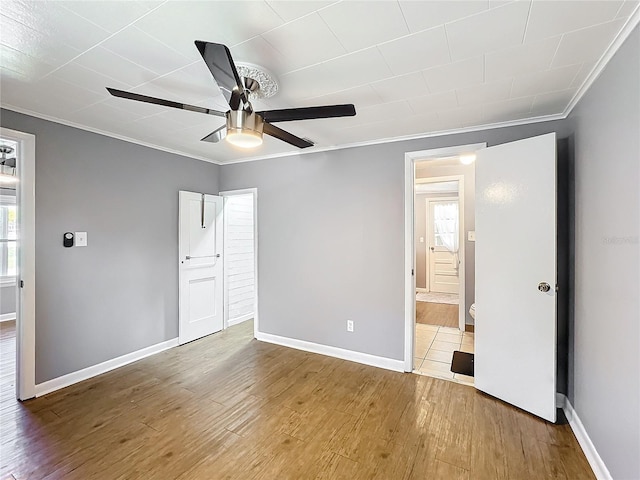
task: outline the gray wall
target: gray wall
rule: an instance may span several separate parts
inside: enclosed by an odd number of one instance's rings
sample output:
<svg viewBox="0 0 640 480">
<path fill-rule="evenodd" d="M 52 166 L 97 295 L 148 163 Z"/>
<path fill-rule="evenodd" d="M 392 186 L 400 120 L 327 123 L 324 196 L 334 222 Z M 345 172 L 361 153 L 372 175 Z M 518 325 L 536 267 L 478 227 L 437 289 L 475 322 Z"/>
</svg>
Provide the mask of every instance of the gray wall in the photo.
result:
<svg viewBox="0 0 640 480">
<path fill-rule="evenodd" d="M 467 241 L 467 231 L 475 231 L 475 164 L 467 165 L 447 165 L 432 161 L 426 161 L 418 164 L 416 170 L 416 177 L 419 178 L 464 175 L 464 206 L 465 210 L 464 221 L 465 234 L 464 232 L 465 274 L 465 320 L 467 324 L 475 323 L 469 313 L 470 306 L 475 302 L 475 242 Z M 426 243 L 422 244 L 416 241 L 416 284 L 422 278 L 422 286 L 426 285 L 425 269 L 426 255 Z M 421 205 L 422 222 L 424 225 L 424 215 L 425 206 Z M 416 230 L 418 227 L 418 214 L 416 210 Z"/>
<path fill-rule="evenodd" d="M 178 191 L 182 189 L 210 193 L 218 193 L 218 165 L 167 153 L 12 112 L 2 109 L 0 120 L 2 126 L 36 135 L 36 383 L 42 382 L 176 337 L 178 332 L 178 229 Z M 88 231 L 88 247 L 63 248 L 62 235 L 67 231 Z"/>
<path fill-rule="evenodd" d="M 220 190 L 258 187 L 259 317 L 262 332 L 343 348 L 402 361 L 404 352 L 404 206 L 404 152 L 483 142 L 493 145 L 555 131 L 562 137 L 568 135 L 565 122 L 548 122 L 529 125 L 427 139 L 414 140 L 252 162 L 226 165 L 221 168 Z M 355 320 L 355 332 L 346 331 L 346 319 Z"/>
<path fill-rule="evenodd" d="M 639 282 L 640 260 L 638 239 L 640 210 L 639 182 L 640 178 L 640 35 L 637 27 L 568 118 L 576 131 L 573 140 L 575 162 L 575 302 L 573 330 L 570 335 L 572 351 L 570 368 L 575 372 L 569 383 L 569 396 L 593 443 L 615 479 L 640 479 L 640 332 Z"/>
<path fill-rule="evenodd" d="M 10 285 L 6 286 L 0 286 L 0 315 L 5 314 L 12 313 L 16 313 L 16 289 L 14 285 Z M 0 195 L 15 196 L 16 192 L 14 189 L 0 188 Z"/>
</svg>

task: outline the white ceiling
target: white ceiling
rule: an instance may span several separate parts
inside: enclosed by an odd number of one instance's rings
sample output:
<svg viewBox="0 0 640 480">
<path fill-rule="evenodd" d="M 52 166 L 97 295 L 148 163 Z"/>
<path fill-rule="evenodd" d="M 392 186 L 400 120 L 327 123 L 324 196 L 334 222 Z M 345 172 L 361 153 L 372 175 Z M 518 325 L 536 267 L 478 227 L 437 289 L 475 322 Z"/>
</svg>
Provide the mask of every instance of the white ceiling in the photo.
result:
<svg viewBox="0 0 640 480">
<path fill-rule="evenodd" d="M 109 97 L 106 86 L 226 111 L 228 107 L 194 45 L 194 39 L 228 44 L 235 61 L 263 65 L 279 79 L 280 92 L 267 101 L 253 103 L 256 110 L 354 102 L 357 117 L 279 123 L 280 127 L 313 140 L 317 149 L 439 132 L 562 114 L 628 21 L 637 22 L 638 0 L 572 1 L 293 1 L 53 1 L 1 0 L 0 5 L 0 102 L 2 106 L 220 163 L 289 152 L 298 149 L 268 136 L 263 146 L 244 152 L 225 144 L 202 143 L 200 139 L 224 123 L 221 118 Z"/>
</svg>

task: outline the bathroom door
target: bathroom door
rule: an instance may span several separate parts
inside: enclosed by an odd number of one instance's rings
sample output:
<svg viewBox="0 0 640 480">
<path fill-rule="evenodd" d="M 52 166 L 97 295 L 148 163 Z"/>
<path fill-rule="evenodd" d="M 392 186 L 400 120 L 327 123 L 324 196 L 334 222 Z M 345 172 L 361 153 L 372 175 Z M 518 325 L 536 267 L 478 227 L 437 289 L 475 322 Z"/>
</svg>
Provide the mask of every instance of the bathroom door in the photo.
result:
<svg viewBox="0 0 640 480">
<path fill-rule="evenodd" d="M 480 390 L 552 422 L 556 420 L 556 209 L 556 135 L 553 133 L 488 148 L 477 152 L 476 169 L 476 309 L 475 335 L 475 386 Z"/>
<path fill-rule="evenodd" d="M 222 197 L 191 192 L 179 191 L 179 343 L 183 344 L 223 329 L 224 316 L 223 305 L 223 260 L 221 256 L 223 249 L 223 201 Z"/>
</svg>

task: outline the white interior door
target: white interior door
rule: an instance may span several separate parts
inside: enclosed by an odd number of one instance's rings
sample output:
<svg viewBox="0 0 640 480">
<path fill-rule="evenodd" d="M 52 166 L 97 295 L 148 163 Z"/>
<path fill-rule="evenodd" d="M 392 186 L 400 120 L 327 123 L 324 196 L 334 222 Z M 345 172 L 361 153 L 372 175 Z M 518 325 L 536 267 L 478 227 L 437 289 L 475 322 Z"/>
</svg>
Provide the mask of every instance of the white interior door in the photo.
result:
<svg viewBox="0 0 640 480">
<path fill-rule="evenodd" d="M 179 342 L 182 344 L 222 330 L 224 321 L 223 310 L 223 263 L 221 255 L 223 250 L 223 198 L 218 196 L 189 192 L 179 191 Z"/>
<path fill-rule="evenodd" d="M 550 421 L 556 421 L 556 164 L 556 135 L 553 133 L 484 149 L 477 152 L 476 169 L 476 308 L 475 334 L 475 385 L 478 389 Z"/>
<path fill-rule="evenodd" d="M 459 293 L 459 256 L 451 251 L 451 247 L 456 244 L 459 233 L 459 207 L 457 199 L 452 199 L 427 200 L 429 243 L 428 257 L 429 261 L 429 291 L 441 293 Z"/>
</svg>

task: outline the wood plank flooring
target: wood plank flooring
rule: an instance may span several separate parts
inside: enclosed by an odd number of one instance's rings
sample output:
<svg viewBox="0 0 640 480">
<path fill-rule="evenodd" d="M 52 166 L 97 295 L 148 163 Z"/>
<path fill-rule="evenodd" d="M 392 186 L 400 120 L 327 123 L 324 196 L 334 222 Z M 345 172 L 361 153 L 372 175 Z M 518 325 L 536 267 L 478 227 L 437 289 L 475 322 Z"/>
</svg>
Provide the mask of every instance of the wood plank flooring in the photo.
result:
<svg viewBox="0 0 640 480">
<path fill-rule="evenodd" d="M 0 431 L 1 435 L 0 478 L 49 480 L 126 479 L 243 479 L 372 479 L 391 480 L 414 479 L 593 479 L 593 475 L 568 425 L 552 425 L 465 386 L 428 377 L 394 372 L 259 342 L 252 339 L 252 323 L 246 322 L 225 331 L 151 357 L 46 396 L 22 403 L 8 400 L 1 406 Z"/>
<path fill-rule="evenodd" d="M 459 324 L 459 306 L 456 305 L 417 301 L 416 304 L 416 322 L 418 323 L 449 327 L 454 328 L 458 328 Z"/>
</svg>

